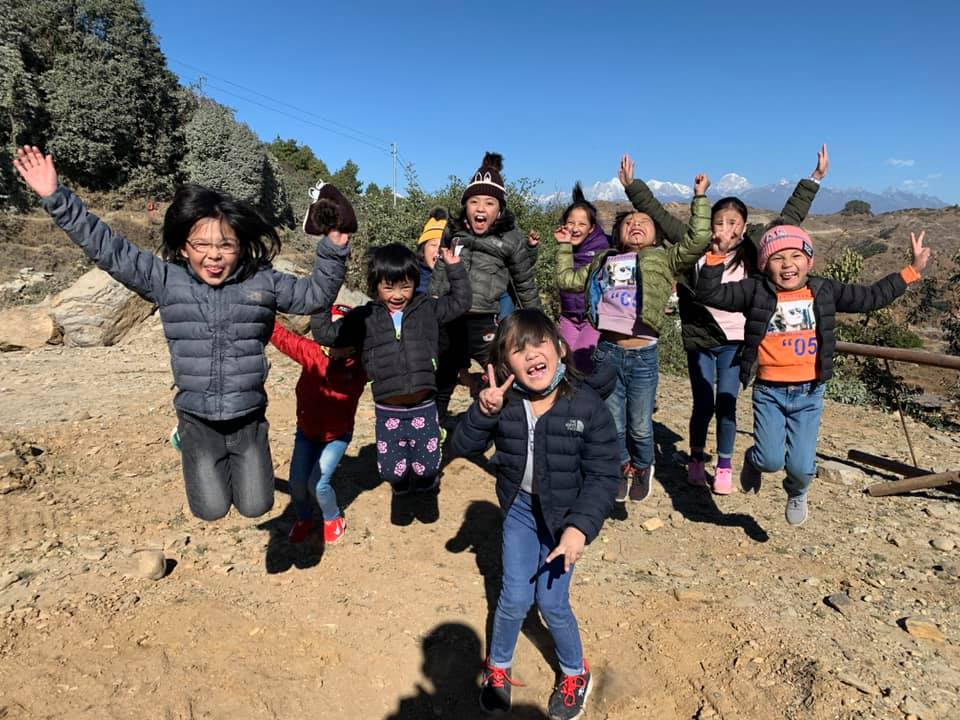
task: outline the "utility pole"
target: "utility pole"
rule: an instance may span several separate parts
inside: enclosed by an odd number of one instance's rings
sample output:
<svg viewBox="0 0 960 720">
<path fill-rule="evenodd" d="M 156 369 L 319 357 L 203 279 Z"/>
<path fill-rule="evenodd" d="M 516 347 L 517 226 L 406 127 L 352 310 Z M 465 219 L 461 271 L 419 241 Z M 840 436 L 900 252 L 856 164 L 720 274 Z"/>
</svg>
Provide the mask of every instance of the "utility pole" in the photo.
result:
<svg viewBox="0 0 960 720">
<path fill-rule="evenodd" d="M 393 206 L 396 207 L 397 195 L 397 173 L 398 151 L 397 143 L 391 143 L 391 152 L 393 172 Z"/>
</svg>

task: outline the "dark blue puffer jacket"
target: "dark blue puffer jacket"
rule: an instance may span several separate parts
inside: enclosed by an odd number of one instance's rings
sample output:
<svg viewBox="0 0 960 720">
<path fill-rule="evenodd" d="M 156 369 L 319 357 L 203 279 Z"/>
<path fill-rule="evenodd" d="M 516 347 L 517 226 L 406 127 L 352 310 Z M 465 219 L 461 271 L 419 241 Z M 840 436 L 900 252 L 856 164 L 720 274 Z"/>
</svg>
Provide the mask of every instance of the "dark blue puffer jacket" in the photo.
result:
<svg viewBox="0 0 960 720">
<path fill-rule="evenodd" d="M 188 266 L 166 262 L 152 253 L 139 249 L 92 214 L 70 190 L 60 185 L 55 193 L 43 199 L 43 206 L 62 230 L 102 269 L 131 290 L 158 305 L 171 356 L 172 371 L 178 391 L 174 401 L 175 408 L 209 420 L 226 420 L 241 417 L 266 406 L 267 398 L 264 386 L 268 370 L 265 348 L 271 337 L 276 311 L 310 315 L 331 306 L 343 281 L 348 248 L 336 246 L 325 237 L 318 243 L 315 267 L 311 278 L 300 278 L 277 271 L 267 264 L 240 280 L 238 271 L 216 288 L 198 279 Z"/>
<path fill-rule="evenodd" d="M 533 488 L 539 496 L 546 522 L 557 540 L 566 527 L 573 526 L 582 531 L 588 543 L 597 536 L 612 507 L 620 478 L 618 445 L 614 421 L 602 398 L 588 385 L 574 384 L 571 396 L 559 394 L 553 407 L 537 421 L 534 436 L 534 461 Z M 527 458 L 528 436 L 526 415 L 521 398 L 513 391 L 509 391 L 504 407 L 497 416 L 485 416 L 475 401 L 457 427 L 450 444 L 453 454 L 467 456 L 482 453 L 488 448 L 492 439 L 496 449 L 493 459 L 497 474 L 496 491 L 502 510 L 506 513 L 520 489 Z"/>
</svg>

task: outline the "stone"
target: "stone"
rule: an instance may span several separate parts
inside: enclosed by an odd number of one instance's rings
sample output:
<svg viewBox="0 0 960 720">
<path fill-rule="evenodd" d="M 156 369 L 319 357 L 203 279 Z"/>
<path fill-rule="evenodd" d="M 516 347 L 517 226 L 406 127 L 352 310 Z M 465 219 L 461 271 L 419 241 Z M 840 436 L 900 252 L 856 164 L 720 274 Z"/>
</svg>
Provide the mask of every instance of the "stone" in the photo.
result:
<svg viewBox="0 0 960 720">
<path fill-rule="evenodd" d="M 664 523 L 660 518 L 656 517 L 652 517 L 642 523 L 641 526 L 645 530 L 649 532 L 653 532 L 664 527 Z"/>
<path fill-rule="evenodd" d="M 921 720 L 932 720 L 933 716 L 930 710 L 922 703 L 910 696 L 906 696 L 900 705 L 900 710 L 906 715 L 912 715 Z"/>
<path fill-rule="evenodd" d="M 682 602 L 705 602 L 707 598 L 705 593 L 698 591 L 675 588 L 674 591 L 674 596 L 677 601 Z"/>
<path fill-rule="evenodd" d="M 95 268 L 81 276 L 74 285 L 54 297 L 50 305 L 50 313 L 57 327 L 62 331 L 64 345 L 83 347 L 113 345 L 131 329 L 151 315 L 156 307 L 126 288 L 100 269 Z"/>
<path fill-rule="evenodd" d="M 88 547 L 79 550 L 79 554 L 83 559 L 94 562 L 102 560 L 106 556 L 107 552 L 104 548 Z"/>
<path fill-rule="evenodd" d="M 853 486 L 858 485 L 865 480 L 865 475 L 860 470 L 845 463 L 833 460 L 818 462 L 817 473 L 818 478 L 830 483 L 845 486 Z"/>
<path fill-rule="evenodd" d="M 954 550 L 957 544 L 952 539 L 943 537 L 938 537 L 931 540 L 930 543 L 933 548 L 939 551 L 946 552 L 950 552 Z"/>
<path fill-rule="evenodd" d="M 880 695 L 880 690 L 876 685 L 866 682 L 859 678 L 845 673 L 838 672 L 835 677 L 842 683 L 854 688 L 867 695 Z"/>
<path fill-rule="evenodd" d="M 13 572 L 5 572 L 0 578 L 0 591 L 3 591 L 20 580 L 20 574 Z"/>
<path fill-rule="evenodd" d="M 0 311 L 0 351 L 10 351 L 36 349 L 40 348 L 49 343 L 55 343 L 59 341 L 59 334 L 53 320 L 50 316 L 50 307 L 44 304 L 13 307 Z"/>
<path fill-rule="evenodd" d="M 853 602 L 847 593 L 842 592 L 829 595 L 824 598 L 824 603 L 841 614 L 845 614 L 851 607 Z"/>
<path fill-rule="evenodd" d="M 10 474 L 24 463 L 13 449 L 9 449 L 0 452 L 0 477 L 4 477 Z"/>
<path fill-rule="evenodd" d="M 908 617 L 903 619 L 903 627 L 911 636 L 922 639 L 940 643 L 945 642 L 945 636 L 933 622 L 919 617 Z"/>
<path fill-rule="evenodd" d="M 154 580 L 162 579 L 166 573 L 166 559 L 163 552 L 159 550 L 146 549 L 137 551 L 133 554 L 132 573 L 139 577 Z"/>
</svg>

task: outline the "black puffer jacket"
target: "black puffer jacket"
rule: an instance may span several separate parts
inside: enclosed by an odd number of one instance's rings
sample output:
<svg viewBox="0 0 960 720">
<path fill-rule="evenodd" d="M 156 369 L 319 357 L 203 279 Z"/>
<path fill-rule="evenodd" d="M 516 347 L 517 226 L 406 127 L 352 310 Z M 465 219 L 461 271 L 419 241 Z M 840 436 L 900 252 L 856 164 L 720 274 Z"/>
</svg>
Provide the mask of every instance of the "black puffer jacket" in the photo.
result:
<svg viewBox="0 0 960 720">
<path fill-rule="evenodd" d="M 533 273 L 536 252 L 531 253 L 527 245 L 527 239 L 516 226 L 514 216 L 509 210 L 505 210 L 489 232 L 483 236 L 475 236 L 464 223 L 456 219 L 449 221 L 444 241 L 454 248 L 461 245 L 460 256 L 469 275 L 473 296 L 470 313 L 499 313 L 499 299 L 511 283 L 521 306 L 525 308 L 540 308 L 540 303 Z M 430 282 L 428 293 L 436 297 L 443 294 L 448 290 L 447 266 L 439 257 Z"/>
<path fill-rule="evenodd" d="M 616 428 L 612 417 L 600 396 L 586 384 L 574 384 L 570 395 L 559 394 L 553 407 L 538 420 L 535 428 L 533 486 L 540 499 L 545 519 L 556 540 L 567 526 L 573 526 L 583 532 L 588 543 L 597 536 L 614 502 L 620 475 Z M 528 445 L 527 419 L 522 400 L 518 394 L 510 390 L 503 410 L 497 416 L 485 416 L 475 401 L 457 428 L 450 444 L 453 454 L 468 456 L 485 452 L 492 440 L 496 448 L 492 463 L 497 467 L 496 491 L 502 510 L 506 513 L 520 489 L 526 464 Z"/>
<path fill-rule="evenodd" d="M 759 346 L 763 339 L 777 306 L 777 289 L 768 278 L 749 278 L 738 282 L 721 283 L 723 265 L 704 265 L 699 274 L 696 297 L 701 303 L 732 312 L 744 312 L 747 318 L 739 381 L 746 387 L 755 373 Z M 843 283 L 829 278 L 809 276 L 807 284 L 813 295 L 818 347 L 817 356 L 817 380 L 825 382 L 833 375 L 833 357 L 836 341 L 834 333 L 837 313 L 863 313 L 882 308 L 904 293 L 908 286 L 901 273 L 893 273 L 868 286 Z"/>
<path fill-rule="evenodd" d="M 371 382 L 374 400 L 379 401 L 395 396 L 412 394 L 426 389 L 436 391 L 436 372 L 439 326 L 457 318 L 469 308 L 471 299 L 471 286 L 462 262 L 449 267 L 450 292 L 437 299 L 423 294 L 415 295 L 403 312 L 401 331 L 398 337 L 389 311 L 383 301 L 372 301 L 351 311 L 340 321 L 334 324 L 321 322 L 315 317 L 311 322 L 311 330 L 316 341 L 322 345 L 348 346 L 361 348 L 364 368 Z"/>
</svg>

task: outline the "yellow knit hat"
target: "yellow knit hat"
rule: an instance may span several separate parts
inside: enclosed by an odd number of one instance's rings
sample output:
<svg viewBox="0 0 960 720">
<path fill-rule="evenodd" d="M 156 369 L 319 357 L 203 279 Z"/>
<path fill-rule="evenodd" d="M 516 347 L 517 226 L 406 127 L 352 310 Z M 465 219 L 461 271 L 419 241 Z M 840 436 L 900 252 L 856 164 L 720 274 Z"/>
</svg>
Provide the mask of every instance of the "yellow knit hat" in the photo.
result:
<svg viewBox="0 0 960 720">
<path fill-rule="evenodd" d="M 418 246 L 430 241 L 441 239 L 448 221 L 447 211 L 442 208 L 435 208 L 431 213 L 429 218 L 425 224 L 422 232 L 417 241 Z"/>
</svg>

